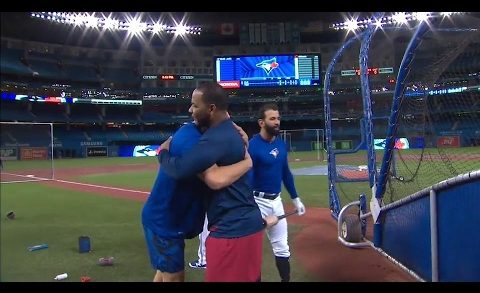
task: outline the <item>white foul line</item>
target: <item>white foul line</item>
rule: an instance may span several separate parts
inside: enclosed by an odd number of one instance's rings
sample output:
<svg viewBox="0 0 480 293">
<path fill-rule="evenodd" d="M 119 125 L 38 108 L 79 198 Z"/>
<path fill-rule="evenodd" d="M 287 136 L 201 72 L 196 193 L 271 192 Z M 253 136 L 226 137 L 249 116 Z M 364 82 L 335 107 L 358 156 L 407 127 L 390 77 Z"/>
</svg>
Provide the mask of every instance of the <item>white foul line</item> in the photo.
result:
<svg viewBox="0 0 480 293">
<path fill-rule="evenodd" d="M 70 184 L 75 184 L 85 186 L 93 187 L 97 188 L 101 188 L 113 190 L 123 191 L 135 193 L 150 194 L 150 192 L 141 191 L 126 189 L 113 187 L 97 185 L 84 183 L 69 181 L 55 179 L 54 181 Z"/>
</svg>

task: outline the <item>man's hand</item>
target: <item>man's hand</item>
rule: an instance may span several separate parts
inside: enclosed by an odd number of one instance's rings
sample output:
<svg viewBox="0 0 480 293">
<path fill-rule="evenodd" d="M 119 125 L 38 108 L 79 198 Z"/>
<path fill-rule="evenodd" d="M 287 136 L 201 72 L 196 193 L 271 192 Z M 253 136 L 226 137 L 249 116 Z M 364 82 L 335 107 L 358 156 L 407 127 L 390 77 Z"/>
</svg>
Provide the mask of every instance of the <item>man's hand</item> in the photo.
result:
<svg viewBox="0 0 480 293">
<path fill-rule="evenodd" d="M 159 149 L 161 150 L 166 149 L 164 150 L 169 150 L 170 145 L 172 138 L 172 136 L 170 136 L 166 141 L 161 144 Z"/>
<path fill-rule="evenodd" d="M 234 122 L 233 124 L 238 131 L 244 142 L 244 145 L 248 148 L 249 143 L 249 139 L 248 136 L 244 130 L 236 124 Z"/>
<path fill-rule="evenodd" d="M 306 210 L 304 205 L 301 201 L 299 197 L 292 199 L 292 203 L 295 205 L 297 212 L 298 215 L 300 216 L 304 214 L 305 214 Z"/>
<path fill-rule="evenodd" d="M 274 215 L 269 215 L 263 219 L 265 224 L 265 228 L 267 229 L 277 224 L 279 221 L 278 217 Z"/>
</svg>

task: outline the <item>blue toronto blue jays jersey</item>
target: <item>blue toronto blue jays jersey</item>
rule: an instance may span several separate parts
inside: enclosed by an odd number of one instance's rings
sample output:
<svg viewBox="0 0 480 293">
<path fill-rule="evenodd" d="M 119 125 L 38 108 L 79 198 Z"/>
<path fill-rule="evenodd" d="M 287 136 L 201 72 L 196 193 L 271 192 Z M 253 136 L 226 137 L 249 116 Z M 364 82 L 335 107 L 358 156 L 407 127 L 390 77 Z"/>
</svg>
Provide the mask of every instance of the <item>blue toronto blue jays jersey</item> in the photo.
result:
<svg viewBox="0 0 480 293">
<path fill-rule="evenodd" d="M 292 199 L 298 197 L 297 191 L 296 191 L 292 174 L 288 164 L 287 151 L 285 143 L 282 139 L 277 136 L 271 143 L 262 138 L 260 134 L 255 134 L 250 140 L 248 150 L 253 162 L 253 167 L 249 172 L 250 183 L 251 183 L 253 190 L 270 193 L 277 193 L 281 192 L 281 183 L 283 182 Z"/>
<path fill-rule="evenodd" d="M 206 210 L 205 197 L 209 190 L 207 186 L 196 176 L 192 176 L 182 179 L 175 179 L 167 175 L 163 167 L 161 165 L 154 185 L 142 211 L 142 222 L 156 234 L 163 237 L 172 238 L 192 238 L 197 236 L 202 230 Z M 193 147 L 199 140 L 202 135 L 194 123 L 190 123 L 181 127 L 173 136 L 170 147 L 171 154 L 182 155 Z"/>
<path fill-rule="evenodd" d="M 161 166 L 167 174 L 175 178 L 187 178 L 205 170 L 215 163 L 219 166 L 231 165 L 244 159 L 245 153 L 245 147 L 242 139 L 231 120 L 228 119 L 209 129 L 201 137 L 199 143 L 182 156 L 175 156 L 170 152 L 165 150 L 160 153 Z M 253 197 L 252 191 L 248 182 L 248 175 L 244 174 L 241 178 L 228 187 L 214 191 L 208 195 L 208 203 L 207 214 L 211 238 L 230 238 L 241 237 L 253 234 L 263 229 L 263 222 L 261 213 Z"/>
</svg>

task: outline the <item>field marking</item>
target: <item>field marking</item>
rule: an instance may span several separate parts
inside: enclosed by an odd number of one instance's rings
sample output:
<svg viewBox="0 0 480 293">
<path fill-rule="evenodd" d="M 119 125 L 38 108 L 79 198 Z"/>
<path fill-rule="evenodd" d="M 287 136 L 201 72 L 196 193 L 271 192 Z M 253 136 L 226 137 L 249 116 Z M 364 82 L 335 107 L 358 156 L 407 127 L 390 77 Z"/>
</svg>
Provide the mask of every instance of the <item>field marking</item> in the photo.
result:
<svg viewBox="0 0 480 293">
<path fill-rule="evenodd" d="M 38 177 L 34 175 L 27 175 L 11 173 L 2 171 L 1 174 L 4 175 L 14 176 L 18 177 L 29 178 L 25 180 L 18 180 L 6 181 L 0 180 L 0 183 L 3 184 L 17 183 L 28 182 L 33 182 L 42 181 L 53 180 L 51 179 L 42 177 Z"/>
<path fill-rule="evenodd" d="M 54 181 L 60 182 L 63 183 L 79 185 L 92 187 L 97 188 L 101 188 L 105 189 L 122 191 L 126 192 L 139 193 L 146 194 L 150 194 L 150 192 L 149 192 L 134 190 L 127 189 L 114 187 L 98 185 L 85 183 L 70 181 L 55 179 Z"/>
<path fill-rule="evenodd" d="M 0 182 L 3 183 L 16 183 L 34 181 L 45 181 L 50 180 L 68 184 L 72 184 L 97 188 L 101 188 L 105 189 L 122 191 L 127 192 L 135 193 L 150 194 L 150 192 L 141 191 L 121 188 L 91 184 L 71 181 L 62 180 L 58 179 L 51 179 L 47 178 L 37 177 L 33 175 L 25 175 L 3 172 L 2 173 L 2 174 L 21 177 L 28 178 L 30 179 L 28 180 L 14 181 Z"/>
</svg>

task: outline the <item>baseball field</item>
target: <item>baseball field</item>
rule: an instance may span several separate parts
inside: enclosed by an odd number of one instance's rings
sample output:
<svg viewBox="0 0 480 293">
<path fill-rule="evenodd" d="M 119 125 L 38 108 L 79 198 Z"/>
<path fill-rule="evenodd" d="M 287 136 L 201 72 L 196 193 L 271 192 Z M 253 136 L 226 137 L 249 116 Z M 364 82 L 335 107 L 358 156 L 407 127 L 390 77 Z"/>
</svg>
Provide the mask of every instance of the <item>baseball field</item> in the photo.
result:
<svg viewBox="0 0 480 293">
<path fill-rule="evenodd" d="M 140 216 L 143 204 L 155 179 L 158 164 L 156 158 L 85 158 L 54 160 L 55 180 L 32 182 L 1 184 L 1 251 L 0 282 L 53 281 L 56 275 L 68 272 L 68 278 L 60 282 L 79 282 L 82 276 L 87 276 L 98 282 L 147 282 L 152 280 L 154 272 L 150 265 L 144 240 Z M 411 281 L 415 280 L 372 249 L 352 249 L 342 246 L 337 239 L 337 223 L 330 215 L 328 199 L 327 177 L 320 175 L 307 176 L 295 176 L 297 189 L 307 208 L 307 214 L 301 217 L 294 215 L 288 218 L 289 226 L 289 241 L 292 253 L 292 281 L 302 282 L 315 281 Z M 12 162 L 5 163 L 2 172 L 2 181 L 13 174 L 21 174 L 25 177 L 39 169 L 45 168 L 45 162 Z M 262 275 L 262 281 L 276 283 L 279 279 L 270 245 L 265 236 Z M 197 258 L 198 239 L 186 240 L 186 263 Z M 186 265 L 186 282 L 203 282 L 204 270 L 192 269 Z M 78 240 L 79 236 L 90 236 L 92 250 L 88 253 L 79 253 Z M 321 165 L 326 162 L 310 161 L 306 162 L 299 158 L 290 163 L 292 169 Z M 113 266 L 99 266 L 97 260 L 102 257 L 114 257 Z M 293 207 L 285 191 L 283 198 L 287 211 L 292 211 Z M 28 251 L 28 247 L 41 244 L 49 244 L 47 249 Z M 14 211 L 15 219 L 5 218 L 8 211 Z M 353 190 L 351 199 L 355 200 L 357 196 Z"/>
</svg>

